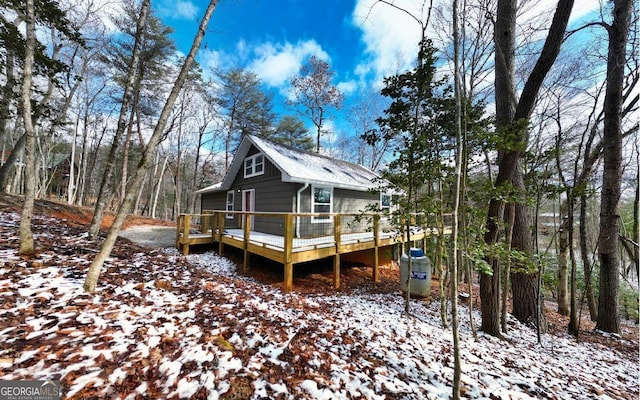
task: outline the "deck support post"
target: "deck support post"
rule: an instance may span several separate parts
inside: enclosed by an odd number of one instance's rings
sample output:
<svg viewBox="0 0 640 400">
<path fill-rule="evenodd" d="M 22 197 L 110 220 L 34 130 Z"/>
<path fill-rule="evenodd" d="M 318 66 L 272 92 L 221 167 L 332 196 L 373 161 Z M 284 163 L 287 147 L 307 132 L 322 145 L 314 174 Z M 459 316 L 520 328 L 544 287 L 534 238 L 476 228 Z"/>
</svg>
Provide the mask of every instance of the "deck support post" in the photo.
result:
<svg viewBox="0 0 640 400">
<path fill-rule="evenodd" d="M 248 213 L 243 213 L 242 217 L 243 219 L 244 238 L 243 239 L 243 250 L 244 254 L 242 272 L 245 273 L 248 271 L 249 260 L 250 254 L 248 250 L 248 246 L 250 237 L 250 229 L 251 231 L 250 223 L 251 219 Z"/>
<path fill-rule="evenodd" d="M 284 219 L 284 234 L 283 253 L 284 275 L 283 290 L 286 294 L 291 291 L 293 287 L 293 264 L 292 260 L 293 240 L 294 227 L 293 224 L 293 214 L 285 214 Z"/>
<path fill-rule="evenodd" d="M 340 265 L 341 233 L 341 219 L 340 215 L 334 215 L 334 237 L 335 243 L 336 253 L 334 257 L 333 274 L 333 282 L 334 288 L 339 289 L 341 284 L 340 275 Z"/>
<path fill-rule="evenodd" d="M 379 274 L 379 223 L 380 215 L 374 215 L 373 225 L 374 245 L 374 257 L 373 276 L 374 283 L 378 283 L 380 279 Z"/>
<path fill-rule="evenodd" d="M 181 214 L 178 216 L 176 230 L 175 247 L 179 250 L 181 250 L 181 245 L 180 241 L 181 233 L 182 229 L 181 228 L 184 221 L 184 216 L 185 215 Z"/>
<path fill-rule="evenodd" d="M 340 254 L 336 253 L 334 257 L 333 270 L 333 285 L 335 289 L 339 289 L 341 284 L 340 273 Z"/>
<path fill-rule="evenodd" d="M 184 223 L 182 229 L 182 242 L 183 240 L 182 249 L 182 254 L 184 255 L 188 255 L 189 253 L 189 231 L 191 223 L 191 215 L 187 214 L 186 214 L 183 221 Z"/>
</svg>

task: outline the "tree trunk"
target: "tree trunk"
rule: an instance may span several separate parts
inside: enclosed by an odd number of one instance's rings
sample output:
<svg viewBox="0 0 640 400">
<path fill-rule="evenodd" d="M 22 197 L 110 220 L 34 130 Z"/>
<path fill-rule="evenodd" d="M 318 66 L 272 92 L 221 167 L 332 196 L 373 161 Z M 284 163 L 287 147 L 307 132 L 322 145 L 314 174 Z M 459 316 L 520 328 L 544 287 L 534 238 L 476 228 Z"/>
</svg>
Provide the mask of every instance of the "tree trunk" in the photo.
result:
<svg viewBox="0 0 640 400">
<path fill-rule="evenodd" d="M 511 274 L 512 302 L 512 313 L 519 320 L 523 322 L 533 322 L 540 327 L 542 332 L 546 330 L 540 310 L 538 286 L 538 277 L 539 273 L 537 268 L 525 265 L 525 266 L 516 265 L 516 272 Z M 531 227 L 531 219 L 529 208 L 526 204 L 524 197 L 524 183 L 520 165 L 518 164 L 517 169 L 512 179 L 515 188 L 520 192 L 523 197 L 521 200 L 515 203 L 515 213 L 513 235 L 513 249 L 521 252 L 530 257 L 533 252 L 533 247 Z"/>
<path fill-rule="evenodd" d="M 494 38 L 495 42 L 495 87 L 496 109 L 496 130 L 504 135 L 508 135 L 508 145 L 501 151 L 498 174 L 495 184 L 495 188 L 504 188 L 510 184 L 523 195 L 525 191 L 519 160 L 527 142 L 528 134 L 527 129 L 519 126 L 523 120 L 528 120 L 533 109 L 537 95 L 544 79 L 557 58 L 574 0 L 559 0 L 550 29 L 539 57 L 523 88 L 519 101 L 515 98 L 515 35 L 517 2 L 509 0 L 498 0 L 497 7 Z M 512 274 L 513 304 L 513 314 L 524 321 L 538 319 L 538 272 L 529 275 L 521 273 Z M 529 256 L 532 252 L 532 244 L 528 213 L 524 204 L 516 204 L 516 218 L 514 228 L 514 248 Z M 503 214 L 498 214 L 500 200 L 492 198 L 489 209 L 485 239 L 486 244 L 496 244 L 498 239 L 498 232 L 492 232 L 502 221 Z M 481 277 L 481 302 L 499 302 L 486 296 L 500 296 L 498 286 L 490 287 L 486 277 Z M 496 321 L 495 327 L 499 330 L 499 317 L 485 314 L 491 312 L 499 312 L 498 304 L 494 307 L 489 304 L 483 311 L 483 329 L 492 327 L 494 317 Z M 493 280 L 499 272 L 497 260 L 487 260 L 494 270 Z M 492 334 L 498 334 L 496 329 Z"/>
<path fill-rule="evenodd" d="M 25 187 L 25 191 L 19 230 L 20 232 L 20 245 L 19 254 L 26 256 L 35 256 L 35 249 L 33 235 L 31 228 L 31 222 L 33 214 L 36 179 L 35 162 L 35 130 L 32 119 L 31 95 L 32 77 L 32 70 L 34 62 L 35 42 L 35 11 L 34 0 L 26 0 L 26 13 L 25 17 L 26 27 L 25 55 L 23 71 L 23 81 L 21 97 L 23 116 L 22 114 L 25 130 L 25 167 L 24 171 Z"/>
<path fill-rule="evenodd" d="M 6 68 L 5 83 L 2 89 L 2 97 L 0 100 L 0 138 L 3 138 L 3 151 L 8 139 L 11 135 L 8 131 L 8 127 L 11 116 L 11 103 L 15 97 L 14 88 L 16 84 L 16 80 L 14 74 L 14 68 L 15 58 L 13 52 L 9 48 L 5 48 L 5 64 Z M 6 191 L 9 186 L 10 171 L 12 170 L 18 157 L 22 152 L 24 145 L 25 138 L 23 134 L 14 146 L 8 158 L 0 167 L 0 191 Z M 16 145 L 20 142 L 20 146 Z"/>
<path fill-rule="evenodd" d="M 162 182 L 163 178 L 167 165 L 169 156 L 167 155 L 164 159 L 160 173 L 156 183 L 155 192 L 151 209 L 151 217 L 156 219 L 156 212 L 159 194 L 162 188 Z"/>
<path fill-rule="evenodd" d="M 508 328 L 507 319 L 507 306 L 509 289 L 510 285 L 511 261 L 507 260 L 502 274 L 504 285 L 501 296 L 501 322 L 502 332 L 506 333 Z M 513 229 L 515 222 L 515 204 L 511 203 L 506 210 L 506 241 L 507 249 L 510 251 L 512 247 L 513 237 Z"/>
<path fill-rule="evenodd" d="M 569 209 L 570 198 L 562 201 L 560 209 L 560 216 L 562 220 L 559 230 L 558 237 L 558 274 L 557 295 L 558 313 L 565 316 L 569 315 L 569 245 L 569 229 L 572 229 L 572 223 L 573 219 Z"/>
<path fill-rule="evenodd" d="M 500 131 L 511 124 L 516 109 L 514 64 L 515 58 L 515 35 L 517 3 L 509 0 L 498 0 L 494 37 L 495 45 L 495 64 L 496 130 Z M 480 289 L 482 321 L 480 329 L 492 335 L 500 336 L 500 264 L 496 258 L 490 258 L 486 260 L 492 269 L 492 275 L 480 273 Z M 500 199 L 493 198 L 490 202 L 487 218 L 487 231 L 484 238 L 487 244 L 492 245 L 498 243 L 500 228 L 503 221 L 505 205 Z M 516 157 L 508 157 L 504 154 L 500 154 L 500 162 L 498 175 L 494 187 L 500 187 L 511 181 L 511 175 L 514 170 Z"/>
<path fill-rule="evenodd" d="M 23 153 L 27 136 L 26 134 L 22 134 L 14 146 L 12 150 L 4 164 L 0 168 L 0 190 L 7 192 L 10 185 L 8 184 L 13 176 L 11 176 L 11 172 L 16 164 L 16 162 Z"/>
<path fill-rule="evenodd" d="M 589 255 L 590 251 L 588 247 L 588 232 L 587 207 L 588 197 L 583 194 L 580 198 L 580 221 L 579 225 L 580 249 L 582 263 L 584 272 L 585 288 L 585 297 L 586 297 L 591 319 L 593 321 L 597 321 L 597 306 L 593 290 L 592 267 L 592 260 Z"/>
<path fill-rule="evenodd" d="M 618 293 L 620 266 L 619 241 L 618 235 L 620 226 L 619 203 L 621 192 L 622 160 L 622 132 L 621 123 L 625 61 L 627 41 L 633 0 L 614 0 L 613 21 L 608 28 L 609 34 L 609 42 L 607 64 L 607 85 L 604 102 L 604 129 L 603 133 L 604 147 L 604 161 L 601 198 L 599 248 L 600 274 L 600 284 L 598 308 L 598 316 L 596 328 L 607 332 L 620 333 L 618 302 Z"/>
<path fill-rule="evenodd" d="M 571 264 L 570 295 L 570 317 L 568 327 L 568 332 L 577 338 L 579 334 L 579 320 L 577 300 L 577 262 L 575 256 L 575 252 L 573 248 L 574 239 L 573 218 L 573 213 L 574 209 L 573 204 L 573 198 L 570 207 L 571 224 L 569 232 L 569 243 L 571 243 L 571 248 L 569 249 Z"/>
<path fill-rule="evenodd" d="M 144 0 L 141 6 L 140 15 L 137 22 L 136 33 L 131 61 L 128 67 L 128 75 L 124 89 L 123 98 L 116 130 L 99 190 L 92 220 L 89 230 L 89 238 L 96 238 L 99 232 L 106 205 L 107 190 L 111 180 L 115 166 L 115 160 L 118 150 L 120 140 L 125 129 L 127 115 L 132 94 L 140 57 L 142 36 L 146 22 L 146 18 L 150 8 L 150 0 Z"/>
<path fill-rule="evenodd" d="M 452 396 L 453 400 L 460 400 L 461 373 L 461 360 L 459 338 L 458 293 L 458 253 L 459 212 L 460 204 L 463 148 L 462 139 L 462 94 L 460 78 L 460 67 L 459 62 L 460 40 L 458 28 L 458 1 L 454 0 L 452 8 L 454 48 L 454 72 L 455 76 L 454 83 L 456 111 L 456 142 L 455 193 L 453 211 L 452 231 L 451 238 L 453 246 L 453 256 L 451 262 L 451 292 L 452 314 L 452 332 L 454 348 L 454 376 L 452 388 Z"/>
<path fill-rule="evenodd" d="M 120 230 L 126 218 L 126 214 L 131 207 L 138 188 L 150 165 L 158 145 L 163 135 L 169 117 L 178 95 L 182 88 L 193 63 L 197 52 L 204 36 L 206 27 L 217 4 L 218 0 L 211 0 L 203 17 L 189 53 L 184 62 L 178 76 L 161 112 L 158 122 L 148 143 L 143 152 L 142 157 L 135 172 L 129 189 L 119 207 L 114 221 L 98 254 L 90 266 L 84 285 L 84 289 L 89 292 L 95 291 L 104 261 L 108 258 L 114 246 Z"/>
<path fill-rule="evenodd" d="M 496 257 L 487 259 L 492 271 L 492 275 L 480 272 L 479 283 L 479 291 L 481 299 L 481 312 L 482 318 L 480 330 L 495 336 L 501 336 L 500 323 L 500 264 Z M 500 229 L 499 222 L 503 219 L 505 204 L 497 199 L 491 199 L 489 207 L 489 215 L 496 216 L 487 220 L 487 230 L 484 237 L 485 243 L 497 243 Z"/>
<path fill-rule="evenodd" d="M 133 128 L 134 118 L 135 114 L 132 110 L 129 114 L 129 120 L 127 128 L 127 133 L 125 137 L 123 151 L 122 164 L 121 175 L 120 190 L 120 194 L 121 198 L 124 198 L 126 191 L 128 176 L 129 151 L 131 143 L 131 139 Z M 133 107 L 135 107 L 135 97 L 136 99 L 138 94 L 134 93 Z"/>
</svg>

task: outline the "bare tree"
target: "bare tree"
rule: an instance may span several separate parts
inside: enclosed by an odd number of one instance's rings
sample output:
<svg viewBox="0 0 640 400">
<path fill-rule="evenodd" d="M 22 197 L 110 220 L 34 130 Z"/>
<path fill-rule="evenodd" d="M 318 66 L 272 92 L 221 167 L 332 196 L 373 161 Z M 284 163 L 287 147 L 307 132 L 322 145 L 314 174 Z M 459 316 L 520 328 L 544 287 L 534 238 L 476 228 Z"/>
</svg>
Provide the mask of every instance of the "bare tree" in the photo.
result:
<svg viewBox="0 0 640 400">
<path fill-rule="evenodd" d="M 336 109 L 340 108 L 344 97 L 338 88 L 331 83 L 332 78 L 334 73 L 327 62 L 320 59 L 315 56 L 311 56 L 307 63 L 302 66 L 298 75 L 291 78 L 291 84 L 293 87 L 295 98 L 290 104 L 301 106 L 303 115 L 310 119 L 316 128 L 316 152 L 320 152 L 320 139 L 323 132 L 323 128 L 329 113 L 332 108 Z"/>
<path fill-rule="evenodd" d="M 101 270 L 105 260 L 110 254 L 114 246 L 120 230 L 132 205 L 140 185 L 148 169 L 165 130 L 166 125 L 176 100 L 190 71 L 203 38 L 210 18 L 217 5 L 218 0 L 211 0 L 202 19 L 190 50 L 182 66 L 174 84 L 161 112 L 160 116 L 149 141 L 142 154 L 142 158 L 132 179 L 131 185 L 119 207 L 115 218 L 100 251 L 90 266 L 84 285 L 84 289 L 89 292 L 93 292 L 97 285 Z"/>
<path fill-rule="evenodd" d="M 619 238 L 620 223 L 619 204 L 621 193 L 622 161 L 622 140 L 623 132 L 621 124 L 626 57 L 626 51 L 633 0 L 613 0 L 613 19 L 611 24 L 605 26 L 609 35 L 609 41 L 607 63 L 607 85 L 604 102 L 604 147 L 603 151 L 604 159 L 601 198 L 599 248 L 600 274 L 598 313 L 596 328 L 608 332 L 620 333 L 620 326 L 618 304 L 618 294 L 620 267 Z"/>
<path fill-rule="evenodd" d="M 140 57 L 142 43 L 141 43 L 147 16 L 150 8 L 150 0 L 143 0 L 140 10 L 140 14 L 137 23 L 133 52 L 130 60 L 129 67 L 123 94 L 119 117 L 116 130 L 110 150 L 108 159 L 99 189 L 95 207 L 91 224 L 89 228 L 89 237 L 96 238 L 99 232 L 106 205 L 106 198 L 109 184 L 111 180 L 115 166 L 115 160 L 120 144 L 121 138 L 124 133 L 126 126 L 129 107 L 133 94 L 134 85 Z"/>
<path fill-rule="evenodd" d="M 384 159 L 389 154 L 394 142 L 385 139 L 372 142 L 367 141 L 367 137 L 373 135 L 379 128 L 375 120 L 382 115 L 384 108 L 384 100 L 379 92 L 375 93 L 372 91 L 364 91 L 360 93 L 360 101 L 356 102 L 349 110 L 347 117 L 353 127 L 356 133 L 362 140 L 356 143 L 357 163 L 365 166 L 371 170 L 378 170 Z M 348 142 L 354 142 L 350 138 Z"/>
<path fill-rule="evenodd" d="M 32 77 L 32 68 L 34 64 L 34 57 L 36 41 L 35 35 L 35 11 L 34 0 L 26 0 L 25 5 L 25 12 L 24 19 L 26 23 L 26 31 L 25 52 L 21 98 L 22 116 L 25 129 L 25 192 L 20 223 L 20 245 L 19 254 L 32 257 L 35 253 L 33 234 L 31 230 L 31 222 L 33 214 L 35 191 L 35 159 L 34 155 L 35 149 L 35 130 L 32 119 L 31 97 Z"/>
<path fill-rule="evenodd" d="M 451 260 L 451 292 L 452 314 L 452 332 L 454 347 L 454 376 L 452 390 L 452 398 L 456 400 L 460 399 L 461 372 L 461 359 L 459 337 L 458 294 L 458 267 L 459 213 L 462 188 L 462 160 L 463 154 L 462 131 L 462 95 L 463 91 L 461 85 L 460 73 L 461 69 L 460 62 L 460 37 L 458 17 L 459 6 L 457 0 L 453 0 L 452 14 L 453 24 L 454 70 L 455 119 L 455 140 L 456 144 L 455 153 L 455 189 L 453 210 L 452 233 L 453 256 Z"/>
<path fill-rule="evenodd" d="M 528 131 L 522 122 L 528 120 L 531 115 L 538 93 L 544 79 L 551 68 L 559 52 L 573 4 L 573 0 L 559 0 L 547 37 L 540 54 L 525 84 L 519 99 L 516 98 L 515 83 L 515 44 L 517 4 L 510 0 L 498 0 L 495 27 L 495 52 L 496 56 L 495 71 L 496 129 L 504 135 L 508 135 L 508 145 L 501 150 L 498 174 L 494 186 L 504 191 L 514 191 L 516 196 L 523 197 L 525 188 L 521 163 L 521 158 L 527 143 Z M 513 315 L 521 321 L 538 321 L 538 326 L 543 325 L 537 320 L 540 318 L 538 285 L 539 273 L 523 266 L 519 272 L 512 273 Z M 500 271 L 498 260 L 494 257 L 489 257 L 488 261 L 493 271 L 492 275 L 480 274 L 480 285 L 482 320 L 482 330 L 493 335 L 500 335 L 499 313 Z M 530 231 L 529 210 L 523 198 L 515 204 L 515 215 L 513 231 L 513 248 L 527 255 L 531 255 L 533 249 Z M 499 235 L 504 216 L 505 203 L 496 196 L 490 201 L 485 238 L 486 244 L 497 244 Z"/>
</svg>

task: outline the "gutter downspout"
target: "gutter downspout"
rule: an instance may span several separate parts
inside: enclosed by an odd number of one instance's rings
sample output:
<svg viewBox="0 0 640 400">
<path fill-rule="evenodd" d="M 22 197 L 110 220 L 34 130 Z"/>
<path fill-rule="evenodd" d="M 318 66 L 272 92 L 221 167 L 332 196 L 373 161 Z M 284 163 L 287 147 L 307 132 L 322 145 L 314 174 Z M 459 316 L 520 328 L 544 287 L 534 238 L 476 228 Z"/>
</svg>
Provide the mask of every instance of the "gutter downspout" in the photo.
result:
<svg viewBox="0 0 640 400">
<path fill-rule="evenodd" d="M 304 186 L 297 191 L 296 202 L 296 213 L 300 213 L 301 203 L 301 193 L 309 187 L 309 183 L 308 182 L 303 185 Z M 296 217 L 296 237 L 299 238 L 300 236 L 300 216 Z"/>
</svg>

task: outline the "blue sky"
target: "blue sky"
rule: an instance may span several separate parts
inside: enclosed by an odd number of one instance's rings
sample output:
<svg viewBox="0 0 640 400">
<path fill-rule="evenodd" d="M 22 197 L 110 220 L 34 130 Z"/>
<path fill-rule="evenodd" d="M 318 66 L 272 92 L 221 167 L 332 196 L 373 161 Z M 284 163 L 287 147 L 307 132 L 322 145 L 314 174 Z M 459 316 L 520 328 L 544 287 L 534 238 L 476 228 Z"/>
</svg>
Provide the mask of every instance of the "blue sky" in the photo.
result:
<svg viewBox="0 0 640 400">
<path fill-rule="evenodd" d="M 379 88 L 383 77 L 397 71 L 399 65 L 405 68 L 410 65 L 419 36 L 419 26 L 416 22 L 402 23 L 407 18 L 400 13 L 385 6 L 378 5 L 370 12 L 372 0 L 221 0 L 211 20 L 198 60 L 205 70 L 242 66 L 252 70 L 262 79 L 266 90 L 275 94 L 276 112 L 291 114 L 295 111 L 285 109 L 283 105 L 289 89 L 289 78 L 297 73 L 300 67 L 312 54 L 330 63 L 335 73 L 334 82 L 345 95 L 347 107 L 350 101 L 357 97 L 359 90 L 371 87 Z M 205 0 L 168 2 L 164 0 L 156 4 L 156 11 L 163 21 L 175 29 L 174 38 L 182 52 L 188 51 L 200 17 L 206 5 Z M 343 133 L 351 129 L 342 114 L 336 112 L 329 122 L 329 127 Z M 364 15 L 369 19 L 362 23 Z"/>
<path fill-rule="evenodd" d="M 286 110 L 283 105 L 289 89 L 289 79 L 310 56 L 314 55 L 330 63 L 335 73 L 334 82 L 346 96 L 346 106 L 359 97 L 360 91 L 370 89 L 379 90 L 383 77 L 411 68 L 420 34 L 420 25 L 405 13 L 374 0 L 220 0 L 211 20 L 198 60 L 206 72 L 214 68 L 225 69 L 234 66 L 242 66 L 255 72 L 263 81 L 265 89 L 275 94 L 276 112 L 293 114 L 293 110 Z M 160 0 L 152 3 L 155 10 L 165 23 L 175 29 L 174 39 L 182 53 L 188 51 L 200 18 L 208 2 L 204 0 Z M 422 19 L 426 14 L 422 0 L 394 0 L 394 3 Z M 328 123 L 329 128 L 344 134 L 352 130 L 343 113 L 336 113 Z M 573 19 L 579 18 L 598 7 L 599 2 L 595 0 L 578 1 L 574 8 Z M 527 12 L 533 17 L 552 11 L 555 5 L 555 0 L 540 0 Z M 447 37 L 448 32 L 436 32 L 441 36 Z"/>
</svg>

